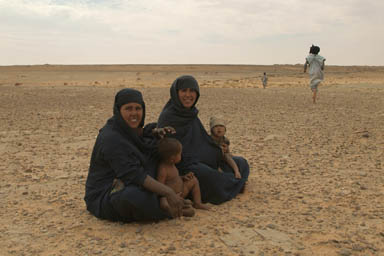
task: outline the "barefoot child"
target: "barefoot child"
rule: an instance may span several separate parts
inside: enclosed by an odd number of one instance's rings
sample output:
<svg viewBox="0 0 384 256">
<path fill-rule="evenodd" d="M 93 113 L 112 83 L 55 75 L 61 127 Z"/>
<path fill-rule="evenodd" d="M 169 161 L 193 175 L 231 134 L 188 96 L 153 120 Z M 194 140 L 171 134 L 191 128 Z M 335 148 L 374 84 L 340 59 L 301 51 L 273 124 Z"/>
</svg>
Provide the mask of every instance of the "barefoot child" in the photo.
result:
<svg viewBox="0 0 384 256">
<path fill-rule="evenodd" d="M 320 50 L 320 47 L 312 45 L 310 48 L 310 54 L 306 57 L 306 61 L 304 65 L 304 73 L 306 72 L 307 66 L 308 65 L 309 65 L 310 85 L 310 87 L 313 93 L 313 103 L 316 103 L 316 98 L 318 89 L 318 85 L 322 82 L 324 78 L 324 74 L 323 72 L 325 63 L 324 63 L 326 59 L 318 54 Z"/>
<path fill-rule="evenodd" d="M 267 85 L 268 81 L 268 77 L 266 73 L 267 72 L 264 72 L 263 77 L 261 79 L 264 90 L 265 89 Z"/>
<path fill-rule="evenodd" d="M 208 206 L 202 203 L 201 198 L 199 183 L 197 179 L 192 172 L 189 173 L 183 176 L 179 176 L 179 172 L 175 165 L 181 161 L 182 146 L 180 142 L 173 138 L 163 138 L 158 145 L 158 150 L 160 158 L 160 162 L 158 168 L 157 180 L 162 183 L 170 187 L 178 194 L 183 198 L 186 198 L 190 193 L 192 198 L 194 208 L 208 210 L 209 208 Z M 160 199 L 160 204 L 162 208 L 166 210 L 168 204 L 165 197 Z M 188 216 L 188 212 L 186 215 Z M 184 208 L 183 213 L 184 215 Z"/>
<path fill-rule="evenodd" d="M 229 150 L 229 147 L 230 141 L 225 137 L 226 129 L 224 122 L 217 118 L 211 116 L 210 121 L 211 136 L 215 143 L 221 147 L 223 151 L 223 153 L 224 161 L 233 169 L 235 177 L 239 179 L 241 178 L 241 173 L 240 175 L 239 169 L 232 157 L 232 155 Z M 221 171 L 220 167 L 218 171 Z"/>
</svg>

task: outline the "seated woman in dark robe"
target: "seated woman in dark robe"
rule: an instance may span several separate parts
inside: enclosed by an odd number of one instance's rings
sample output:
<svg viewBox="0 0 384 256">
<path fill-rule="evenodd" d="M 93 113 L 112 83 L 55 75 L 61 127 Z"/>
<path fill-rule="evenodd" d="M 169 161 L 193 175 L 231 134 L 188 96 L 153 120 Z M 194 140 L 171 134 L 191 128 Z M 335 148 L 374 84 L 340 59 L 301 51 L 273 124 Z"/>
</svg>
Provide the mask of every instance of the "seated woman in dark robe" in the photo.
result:
<svg viewBox="0 0 384 256">
<path fill-rule="evenodd" d="M 182 161 L 177 166 L 182 175 L 191 171 L 195 174 L 199 181 L 201 190 L 202 201 L 215 204 L 219 204 L 234 198 L 243 188 L 248 178 L 249 172 L 249 166 L 246 160 L 241 157 L 233 157 L 239 169 L 241 176 L 240 180 L 236 178 L 228 164 L 223 161 L 222 149 L 212 140 L 203 126 L 198 116 L 198 110 L 195 106 L 200 95 L 197 81 L 191 76 L 181 76 L 174 81 L 170 89 L 170 99 L 161 112 L 158 122 L 158 127 L 171 126 L 176 130 L 176 134 L 172 135 L 182 143 L 183 147 Z M 217 171 L 220 166 L 223 172 Z"/>
<path fill-rule="evenodd" d="M 143 128 L 145 117 L 145 105 L 141 93 L 133 89 L 123 89 L 116 94 L 113 110 L 113 117 L 109 119 L 105 125 L 100 131 L 95 143 L 93 150 L 86 184 L 85 199 L 88 211 L 98 218 L 124 222 L 156 220 L 172 217 L 178 217 L 182 215 L 185 201 L 170 188 L 159 182 L 155 179 L 157 166 L 156 147 L 158 141 L 152 132 L 156 131 L 162 134 L 173 129 L 167 128 L 155 128 L 156 125 L 148 125 Z M 166 197 L 170 209 L 164 211 L 159 205 L 159 197 Z"/>
</svg>

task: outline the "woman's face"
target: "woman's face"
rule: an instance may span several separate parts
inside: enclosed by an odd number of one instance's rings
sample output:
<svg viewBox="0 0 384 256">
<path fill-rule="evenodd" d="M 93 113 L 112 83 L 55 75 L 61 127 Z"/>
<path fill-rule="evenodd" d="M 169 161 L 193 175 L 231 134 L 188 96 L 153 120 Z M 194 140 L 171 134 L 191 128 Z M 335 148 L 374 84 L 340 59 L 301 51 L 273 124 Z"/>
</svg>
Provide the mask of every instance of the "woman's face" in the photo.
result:
<svg viewBox="0 0 384 256">
<path fill-rule="evenodd" d="M 122 105 L 120 109 L 120 113 L 122 117 L 128 125 L 129 126 L 132 128 L 138 128 L 141 122 L 143 115 L 143 109 L 141 105 L 141 104 L 130 102 L 132 103 L 129 103 Z"/>
<path fill-rule="evenodd" d="M 184 88 L 186 89 L 182 89 L 178 90 L 178 96 L 180 101 L 185 108 L 191 108 L 194 104 L 196 100 L 197 96 L 197 92 L 194 90 L 190 88 Z"/>
</svg>

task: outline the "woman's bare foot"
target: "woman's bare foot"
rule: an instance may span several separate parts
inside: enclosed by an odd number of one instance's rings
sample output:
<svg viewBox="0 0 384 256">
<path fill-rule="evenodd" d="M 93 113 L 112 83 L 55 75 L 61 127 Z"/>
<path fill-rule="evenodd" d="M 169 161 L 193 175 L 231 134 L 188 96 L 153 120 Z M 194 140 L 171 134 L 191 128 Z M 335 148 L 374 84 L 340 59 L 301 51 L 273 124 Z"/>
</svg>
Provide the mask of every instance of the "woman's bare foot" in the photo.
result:
<svg viewBox="0 0 384 256">
<path fill-rule="evenodd" d="M 194 203 L 193 206 L 194 208 L 199 209 L 205 210 L 209 210 L 210 208 L 207 204 L 199 203 Z"/>
<path fill-rule="evenodd" d="M 182 210 L 182 215 L 186 217 L 192 217 L 195 215 L 195 211 L 192 206 L 192 201 L 188 199 L 187 198 L 184 202 Z M 170 215 L 171 215 L 171 213 L 169 205 L 165 197 L 161 197 L 163 198 L 160 198 L 160 207 Z"/>
</svg>

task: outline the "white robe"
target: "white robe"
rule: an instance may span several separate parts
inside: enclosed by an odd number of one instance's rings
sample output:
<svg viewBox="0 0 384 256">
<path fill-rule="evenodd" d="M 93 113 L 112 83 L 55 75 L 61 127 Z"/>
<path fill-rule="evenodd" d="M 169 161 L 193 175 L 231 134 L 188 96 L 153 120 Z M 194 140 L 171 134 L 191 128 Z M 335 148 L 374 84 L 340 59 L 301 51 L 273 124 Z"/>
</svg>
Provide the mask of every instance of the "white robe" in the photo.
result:
<svg viewBox="0 0 384 256">
<path fill-rule="evenodd" d="M 306 61 L 307 61 L 309 65 L 310 85 L 311 88 L 317 88 L 318 84 L 323 81 L 324 77 L 324 73 L 322 69 L 323 64 L 325 60 L 325 58 L 319 55 L 311 54 L 310 54 L 306 57 Z"/>
</svg>

